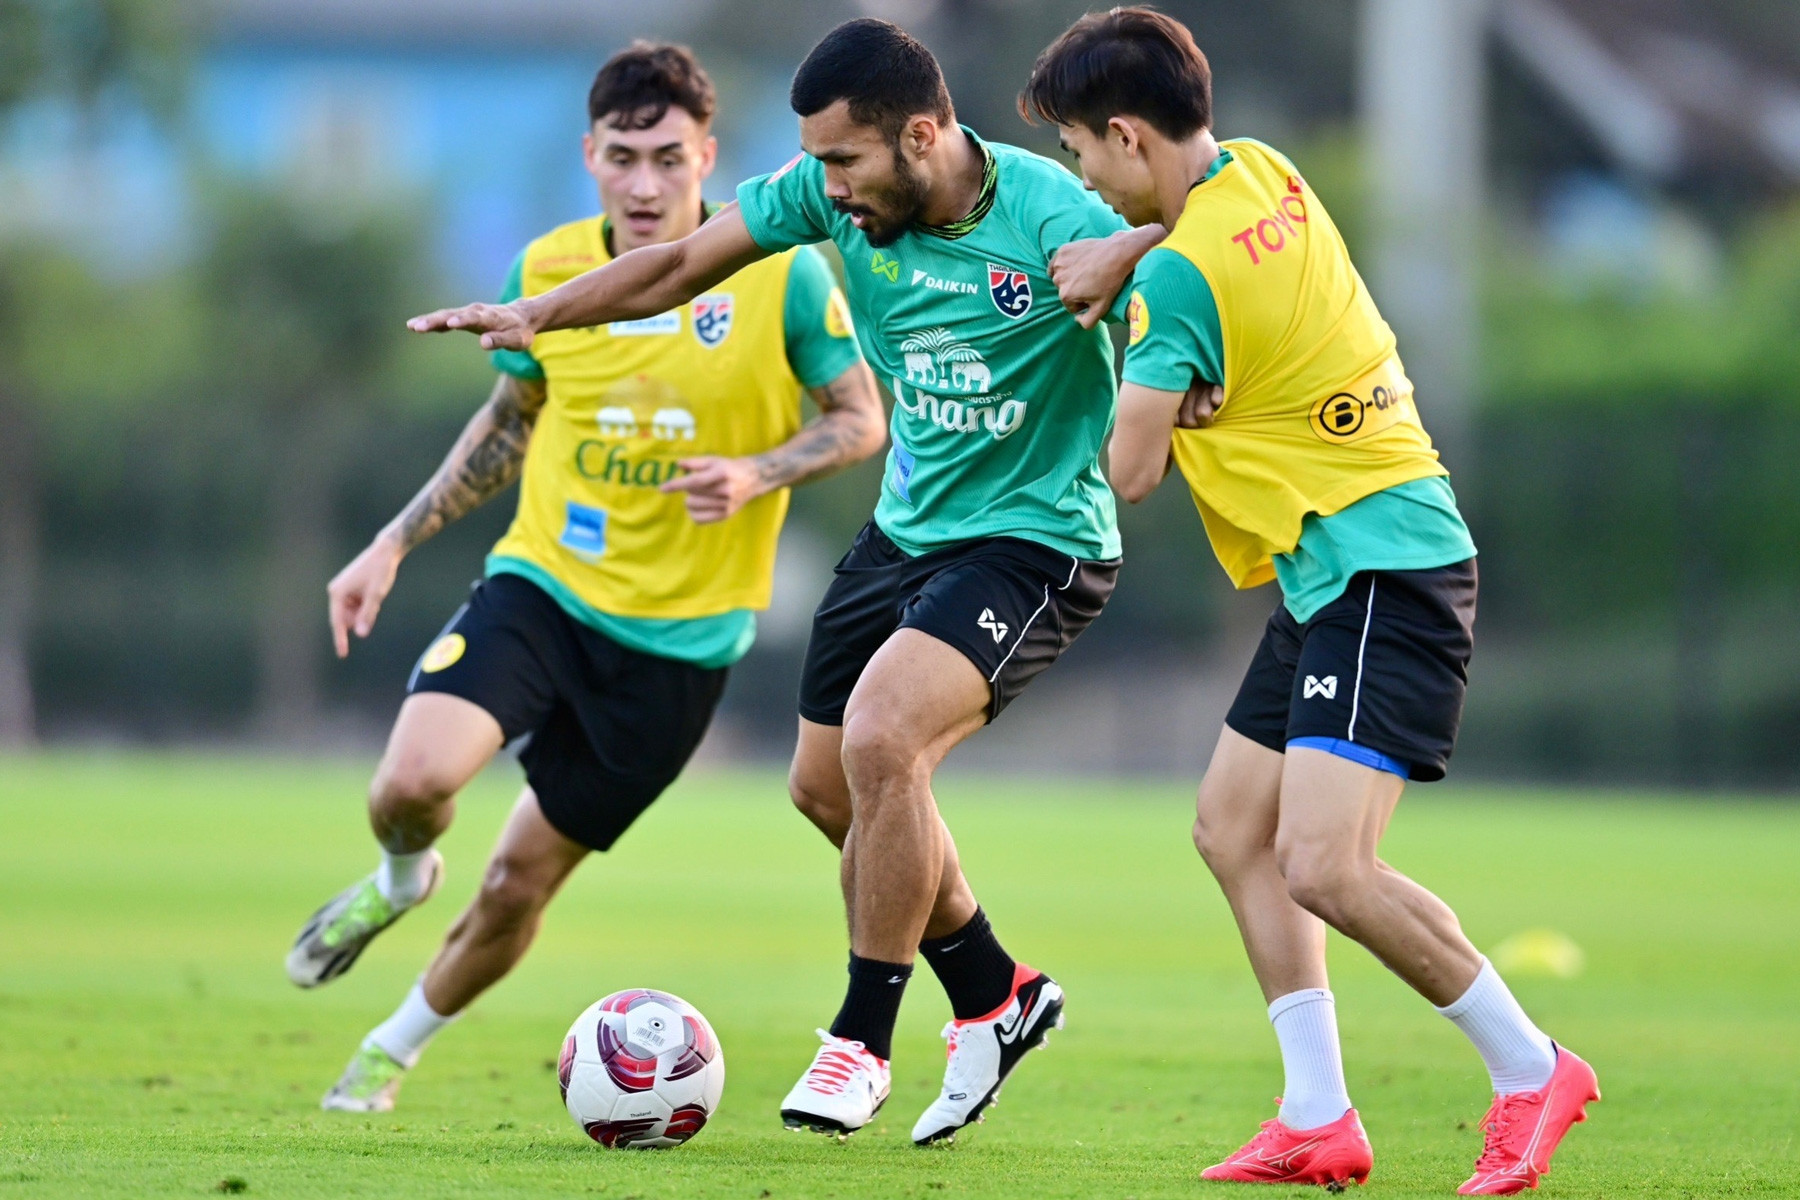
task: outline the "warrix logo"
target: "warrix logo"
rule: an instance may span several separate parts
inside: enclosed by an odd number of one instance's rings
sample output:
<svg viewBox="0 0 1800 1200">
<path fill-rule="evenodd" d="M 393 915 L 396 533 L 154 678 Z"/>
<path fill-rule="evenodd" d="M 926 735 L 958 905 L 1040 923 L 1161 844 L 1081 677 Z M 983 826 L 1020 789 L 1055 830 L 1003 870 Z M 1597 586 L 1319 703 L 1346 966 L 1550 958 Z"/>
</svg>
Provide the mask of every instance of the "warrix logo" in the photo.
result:
<svg viewBox="0 0 1800 1200">
<path fill-rule="evenodd" d="M 912 275 L 911 284 L 917 286 L 922 283 L 926 288 L 955 294 L 975 295 L 981 290 L 975 284 L 966 282 L 940 279 L 931 275 L 923 269 L 915 269 Z"/>
<path fill-rule="evenodd" d="M 884 277 L 890 282 L 898 282 L 900 267 L 898 259 L 889 256 L 879 249 L 875 249 L 872 255 L 870 267 L 871 272 Z"/>
<path fill-rule="evenodd" d="M 1303 683 L 1303 699 L 1310 699 L 1321 696 L 1328 700 L 1335 700 L 1338 684 L 1338 676 L 1330 675 L 1321 678 L 1308 674 Z"/>
<path fill-rule="evenodd" d="M 991 608 L 984 608 L 977 622 L 978 626 L 989 632 L 997 644 L 1004 639 L 1008 631 L 1007 624 L 998 620 Z"/>
</svg>

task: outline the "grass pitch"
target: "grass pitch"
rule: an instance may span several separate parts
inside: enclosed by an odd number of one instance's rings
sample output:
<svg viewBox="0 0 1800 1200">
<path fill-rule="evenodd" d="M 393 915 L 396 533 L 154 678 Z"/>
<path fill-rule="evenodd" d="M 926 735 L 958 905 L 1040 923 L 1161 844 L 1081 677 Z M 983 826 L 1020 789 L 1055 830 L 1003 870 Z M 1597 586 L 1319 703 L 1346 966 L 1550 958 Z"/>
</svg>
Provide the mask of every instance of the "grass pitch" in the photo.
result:
<svg viewBox="0 0 1800 1200">
<path fill-rule="evenodd" d="M 1069 1028 L 1023 1065 L 988 1121 L 947 1151 L 912 1148 L 909 1123 L 937 1089 L 946 1003 L 927 969 L 914 977 L 895 1049 L 895 1096 L 875 1125 L 845 1144 L 782 1131 L 775 1110 L 840 998 L 844 945 L 832 852 L 787 805 L 779 773 L 697 774 L 680 784 L 611 853 L 579 871 L 525 965 L 437 1040 L 389 1117 L 325 1115 L 315 1105 L 365 1031 L 396 1004 L 472 887 L 517 779 L 494 771 L 473 786 L 444 845 L 451 867 L 445 892 L 383 936 L 348 977 L 312 994 L 287 984 L 280 960 L 302 918 L 374 861 L 359 802 L 366 765 L 189 757 L 0 759 L 0 1196 L 537 1197 L 687 1198 L 1228 1197 L 1243 1189 L 1198 1182 L 1197 1170 L 1253 1133 L 1282 1085 L 1276 1049 L 1226 907 L 1187 841 L 1190 784 L 1031 783 L 950 777 L 939 791 L 974 884 L 1011 951 L 1055 973 L 1069 991 Z M 1435 788 L 1404 801 L 1385 849 L 1390 860 L 1445 895 L 1483 947 L 1525 927 L 1559 928 L 1587 951 L 1580 978 L 1512 980 L 1538 1021 L 1597 1065 L 1606 1099 L 1567 1141 L 1541 1194 L 1550 1197 L 1800 1196 L 1800 808 L 1781 803 Z M 1487 1087 L 1477 1058 L 1455 1031 L 1357 948 L 1335 940 L 1331 951 L 1351 1090 L 1377 1148 L 1370 1196 L 1449 1196 L 1476 1155 Z M 672 1152 L 602 1152 L 561 1111 L 551 1064 L 568 1021 L 598 995 L 633 984 L 673 989 L 710 1015 L 729 1060 L 723 1110 L 692 1144 Z"/>
</svg>

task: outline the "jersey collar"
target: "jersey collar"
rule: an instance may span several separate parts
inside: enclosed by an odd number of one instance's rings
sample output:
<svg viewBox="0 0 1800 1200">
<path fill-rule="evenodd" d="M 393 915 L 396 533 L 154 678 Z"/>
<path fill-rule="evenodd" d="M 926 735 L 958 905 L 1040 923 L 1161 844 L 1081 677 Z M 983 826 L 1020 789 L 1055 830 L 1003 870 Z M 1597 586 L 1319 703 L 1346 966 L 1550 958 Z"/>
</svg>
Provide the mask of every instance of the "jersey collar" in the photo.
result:
<svg viewBox="0 0 1800 1200">
<path fill-rule="evenodd" d="M 955 221 L 941 225 L 914 224 L 919 232 L 945 240 L 957 240 L 972 232 L 992 208 L 996 197 L 998 173 L 996 156 L 968 126 L 960 126 L 964 133 L 981 149 L 984 159 L 982 183 L 975 204 L 967 215 Z"/>
</svg>

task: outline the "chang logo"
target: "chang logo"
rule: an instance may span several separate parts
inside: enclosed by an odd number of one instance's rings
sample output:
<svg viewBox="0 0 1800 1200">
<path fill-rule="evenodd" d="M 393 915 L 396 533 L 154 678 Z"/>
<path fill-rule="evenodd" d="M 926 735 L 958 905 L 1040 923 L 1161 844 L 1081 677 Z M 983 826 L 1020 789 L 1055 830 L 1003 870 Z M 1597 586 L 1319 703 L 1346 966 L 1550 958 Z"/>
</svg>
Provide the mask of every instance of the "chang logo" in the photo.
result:
<svg viewBox="0 0 1800 1200">
<path fill-rule="evenodd" d="M 901 344 L 904 371 L 908 382 L 923 387 L 952 389 L 965 393 L 986 394 L 992 390 L 992 373 L 979 352 L 960 340 L 947 328 L 937 327 L 907 337 Z"/>
</svg>

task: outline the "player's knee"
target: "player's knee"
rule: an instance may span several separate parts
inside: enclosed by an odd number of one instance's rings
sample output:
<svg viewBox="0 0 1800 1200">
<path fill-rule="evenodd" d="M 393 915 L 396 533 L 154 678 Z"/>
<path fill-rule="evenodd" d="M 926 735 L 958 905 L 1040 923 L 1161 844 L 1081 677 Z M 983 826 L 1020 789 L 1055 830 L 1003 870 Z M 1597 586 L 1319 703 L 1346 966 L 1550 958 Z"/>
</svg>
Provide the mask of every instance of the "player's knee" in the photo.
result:
<svg viewBox="0 0 1800 1200">
<path fill-rule="evenodd" d="M 384 760 L 371 784 L 370 805 L 382 813 L 395 814 L 433 808 L 452 797 L 460 785 L 460 780 L 452 778 L 426 756 L 406 754 Z"/>
<path fill-rule="evenodd" d="M 806 767 L 797 761 L 791 767 L 788 781 L 790 798 L 796 808 L 827 836 L 840 845 L 851 823 L 851 811 L 848 793 L 836 763 L 829 777 L 822 777 L 819 769 Z"/>
<path fill-rule="evenodd" d="M 1304 842 L 1292 843 L 1277 842 L 1277 862 L 1290 896 L 1296 904 L 1336 927 L 1344 924 L 1354 906 L 1359 873 L 1353 860 L 1334 848 Z"/>
<path fill-rule="evenodd" d="M 528 922 L 543 908 L 548 899 L 549 889 L 539 873 L 532 870 L 529 865 L 500 856 L 488 864 L 475 903 L 483 923 L 491 928 L 509 930 Z"/>
<path fill-rule="evenodd" d="M 842 762 L 846 777 L 856 787 L 859 796 L 876 797 L 881 789 L 873 785 L 907 778 L 919 768 L 921 753 L 915 737 L 896 723 L 879 714 L 864 711 L 849 717 L 844 728 Z"/>
</svg>

